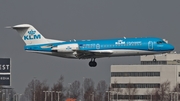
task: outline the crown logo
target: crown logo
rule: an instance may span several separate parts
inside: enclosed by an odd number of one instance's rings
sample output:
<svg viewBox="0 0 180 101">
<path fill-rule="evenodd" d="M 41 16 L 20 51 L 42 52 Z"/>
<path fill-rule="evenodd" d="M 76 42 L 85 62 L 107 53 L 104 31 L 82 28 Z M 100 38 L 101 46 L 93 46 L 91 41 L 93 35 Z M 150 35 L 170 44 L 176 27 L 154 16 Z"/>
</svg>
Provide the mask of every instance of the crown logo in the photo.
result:
<svg viewBox="0 0 180 101">
<path fill-rule="evenodd" d="M 36 33 L 36 31 L 31 30 L 27 32 L 29 33 L 28 34 L 32 35 Z"/>
<path fill-rule="evenodd" d="M 71 50 L 72 49 L 69 45 L 66 49 L 67 50 Z"/>
</svg>

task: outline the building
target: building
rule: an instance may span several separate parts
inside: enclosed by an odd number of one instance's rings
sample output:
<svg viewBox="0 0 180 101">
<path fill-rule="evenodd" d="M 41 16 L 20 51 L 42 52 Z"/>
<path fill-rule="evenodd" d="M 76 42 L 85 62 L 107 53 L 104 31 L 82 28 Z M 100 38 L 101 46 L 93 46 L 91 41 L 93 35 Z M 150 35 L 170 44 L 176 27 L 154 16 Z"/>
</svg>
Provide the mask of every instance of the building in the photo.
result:
<svg viewBox="0 0 180 101">
<path fill-rule="evenodd" d="M 142 65 L 156 65 L 154 64 L 159 65 L 159 64 L 166 65 L 180 65 L 180 54 L 178 54 L 175 52 L 173 53 L 167 54 L 153 55 L 149 55 L 141 56 L 140 60 Z"/>
<path fill-rule="evenodd" d="M 153 56 L 154 55 L 145 56 L 141 56 L 141 65 L 112 65 L 111 68 L 111 96 L 112 99 L 117 99 L 121 101 L 126 101 L 130 98 L 135 100 L 136 101 L 141 101 L 150 100 L 154 98 L 155 96 L 153 92 L 157 91 L 157 89 L 160 89 L 161 85 L 166 83 L 170 83 L 170 91 L 172 91 L 175 87 L 179 87 L 180 79 L 180 54 L 173 53 L 169 54 L 165 54 Z M 154 62 L 153 59 L 157 59 Z"/>
</svg>

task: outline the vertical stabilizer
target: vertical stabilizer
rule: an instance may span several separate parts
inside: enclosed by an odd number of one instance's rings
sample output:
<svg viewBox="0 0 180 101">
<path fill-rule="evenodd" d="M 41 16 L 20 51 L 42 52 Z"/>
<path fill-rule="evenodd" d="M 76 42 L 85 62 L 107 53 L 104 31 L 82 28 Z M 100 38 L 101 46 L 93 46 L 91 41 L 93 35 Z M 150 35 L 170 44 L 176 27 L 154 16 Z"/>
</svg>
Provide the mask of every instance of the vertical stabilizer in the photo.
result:
<svg viewBox="0 0 180 101">
<path fill-rule="evenodd" d="M 16 25 L 12 27 L 13 29 L 17 30 L 17 31 L 20 35 L 23 40 L 26 44 L 26 45 L 41 44 L 48 43 L 48 41 L 41 35 L 42 34 L 38 32 L 32 25 L 26 24 L 19 24 L 21 25 Z"/>
</svg>

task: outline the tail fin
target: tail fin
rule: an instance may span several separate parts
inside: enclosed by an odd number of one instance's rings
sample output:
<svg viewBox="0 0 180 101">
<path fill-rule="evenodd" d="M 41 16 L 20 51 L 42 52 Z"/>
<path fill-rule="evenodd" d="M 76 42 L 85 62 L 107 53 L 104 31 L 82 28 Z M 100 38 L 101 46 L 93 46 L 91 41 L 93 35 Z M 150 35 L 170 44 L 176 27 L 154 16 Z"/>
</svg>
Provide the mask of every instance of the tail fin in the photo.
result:
<svg viewBox="0 0 180 101">
<path fill-rule="evenodd" d="M 26 24 L 19 24 L 21 25 L 16 25 L 12 27 L 13 29 L 17 30 L 18 34 L 19 33 L 23 40 L 26 44 L 26 45 L 39 44 L 49 43 L 47 39 L 42 36 L 32 25 Z"/>
</svg>

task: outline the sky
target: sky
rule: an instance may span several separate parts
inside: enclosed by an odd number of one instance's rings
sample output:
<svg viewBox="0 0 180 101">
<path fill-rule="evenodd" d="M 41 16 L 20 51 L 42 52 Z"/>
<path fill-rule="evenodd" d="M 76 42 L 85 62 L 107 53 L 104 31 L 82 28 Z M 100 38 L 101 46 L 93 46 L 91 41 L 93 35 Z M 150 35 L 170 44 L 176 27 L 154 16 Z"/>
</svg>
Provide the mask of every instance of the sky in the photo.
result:
<svg viewBox="0 0 180 101">
<path fill-rule="evenodd" d="M 110 0 L 39 0 L 1 0 L 0 3 L 0 57 L 10 57 L 12 61 L 12 86 L 17 93 L 23 93 L 29 82 L 35 77 L 39 80 L 47 80 L 47 84 L 51 86 L 55 83 L 62 74 L 65 79 L 64 85 L 66 86 L 76 80 L 83 81 L 83 77 L 88 78 L 92 78 L 96 84 L 101 80 L 105 80 L 109 85 L 110 81 L 110 66 L 114 64 L 116 65 L 127 64 L 140 64 L 139 56 L 107 58 L 97 59 L 96 60 L 98 64 L 96 68 L 92 68 L 88 66 L 90 59 L 83 60 L 69 59 L 43 55 L 39 54 L 31 53 L 24 51 L 24 43 L 19 35 L 15 30 L 9 29 L 5 29 L 6 26 L 11 26 L 19 24 L 30 24 L 34 26 L 44 37 L 48 38 L 61 40 L 68 41 L 74 39 L 78 40 L 85 39 L 105 39 L 110 38 L 133 37 L 146 37 L 150 36 L 154 37 L 158 37 L 169 40 L 167 41 L 174 45 L 177 52 L 180 51 L 179 43 L 180 31 L 180 0 Z"/>
</svg>

